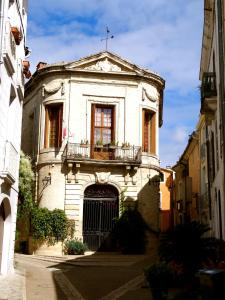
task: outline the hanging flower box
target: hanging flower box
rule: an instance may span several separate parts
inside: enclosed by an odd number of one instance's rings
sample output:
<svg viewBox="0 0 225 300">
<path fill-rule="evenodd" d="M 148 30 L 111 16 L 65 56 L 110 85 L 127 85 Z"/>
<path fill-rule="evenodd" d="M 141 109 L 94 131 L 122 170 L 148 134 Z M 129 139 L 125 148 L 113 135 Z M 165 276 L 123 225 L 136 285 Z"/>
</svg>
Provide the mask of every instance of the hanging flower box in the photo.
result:
<svg viewBox="0 0 225 300">
<path fill-rule="evenodd" d="M 11 32 L 13 35 L 17 46 L 18 45 L 19 45 L 22 39 L 22 35 L 21 32 L 18 27 L 11 27 Z"/>
</svg>

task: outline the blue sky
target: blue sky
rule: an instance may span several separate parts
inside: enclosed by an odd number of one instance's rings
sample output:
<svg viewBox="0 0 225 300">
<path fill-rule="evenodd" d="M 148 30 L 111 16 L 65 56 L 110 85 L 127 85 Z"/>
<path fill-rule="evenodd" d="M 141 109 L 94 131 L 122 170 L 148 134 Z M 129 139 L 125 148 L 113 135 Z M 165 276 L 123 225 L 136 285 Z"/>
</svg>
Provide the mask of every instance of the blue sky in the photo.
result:
<svg viewBox="0 0 225 300">
<path fill-rule="evenodd" d="M 39 61 L 45 61 L 49 63 L 75 60 L 88 55 L 96 53 L 105 49 L 105 43 L 101 41 L 105 34 L 105 27 L 109 27 L 115 38 L 109 41 L 109 51 L 116 53 L 141 67 L 148 68 L 160 74 L 166 81 L 166 86 L 164 100 L 164 123 L 160 131 L 160 158 L 162 166 L 174 165 L 181 155 L 187 143 L 188 137 L 196 127 L 200 108 L 199 87 L 199 71 L 203 24 L 203 0 L 138 0 L 65 0 L 61 1 L 49 0 L 29 0 L 28 29 L 28 44 L 32 51 L 30 58 L 32 72 Z"/>
</svg>

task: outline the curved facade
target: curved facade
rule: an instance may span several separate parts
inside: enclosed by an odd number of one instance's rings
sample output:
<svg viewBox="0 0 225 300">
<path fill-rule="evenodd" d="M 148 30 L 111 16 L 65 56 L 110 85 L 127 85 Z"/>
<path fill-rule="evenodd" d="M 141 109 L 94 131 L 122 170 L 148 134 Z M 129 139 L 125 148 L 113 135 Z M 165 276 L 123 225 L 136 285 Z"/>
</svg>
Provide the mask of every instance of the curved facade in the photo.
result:
<svg viewBox="0 0 225 300">
<path fill-rule="evenodd" d="M 119 202 L 124 201 L 129 205 L 137 204 L 140 211 L 146 220 L 153 229 L 158 230 L 159 198 L 158 185 L 153 184 L 151 179 L 159 173 L 158 136 L 158 129 L 162 124 L 162 115 L 164 80 L 157 74 L 140 68 L 109 52 L 102 52 L 71 63 L 60 63 L 51 65 L 39 63 L 37 70 L 26 86 L 24 109 L 22 147 L 24 151 L 32 156 L 36 165 L 36 199 L 42 207 L 64 209 L 68 217 L 75 221 L 75 233 L 77 237 L 83 238 L 84 198 L 85 190 L 91 185 L 100 185 L 106 188 L 112 186 L 118 190 Z"/>
</svg>

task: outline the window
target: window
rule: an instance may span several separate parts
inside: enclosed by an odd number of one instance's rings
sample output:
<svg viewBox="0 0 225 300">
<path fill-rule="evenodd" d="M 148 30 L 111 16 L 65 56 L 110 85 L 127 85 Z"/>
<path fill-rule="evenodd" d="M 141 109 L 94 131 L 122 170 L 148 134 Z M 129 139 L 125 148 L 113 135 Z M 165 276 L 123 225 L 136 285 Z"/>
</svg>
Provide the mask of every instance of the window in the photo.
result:
<svg viewBox="0 0 225 300">
<path fill-rule="evenodd" d="M 141 151 L 155 154 L 156 152 L 156 136 L 155 138 L 156 130 L 156 113 L 145 109 L 143 109 L 142 114 L 142 128 L 142 146 L 143 150 Z"/>
<path fill-rule="evenodd" d="M 92 108 L 92 142 L 93 144 L 97 144 L 99 143 L 104 145 L 108 144 L 112 141 L 114 140 L 114 107 L 112 106 L 107 106 L 93 105 Z"/>
<path fill-rule="evenodd" d="M 44 144 L 45 148 L 53 147 L 57 148 L 61 146 L 62 134 L 62 119 L 63 105 L 61 104 L 56 104 L 54 105 L 49 105 L 45 107 L 45 137 Z"/>
</svg>

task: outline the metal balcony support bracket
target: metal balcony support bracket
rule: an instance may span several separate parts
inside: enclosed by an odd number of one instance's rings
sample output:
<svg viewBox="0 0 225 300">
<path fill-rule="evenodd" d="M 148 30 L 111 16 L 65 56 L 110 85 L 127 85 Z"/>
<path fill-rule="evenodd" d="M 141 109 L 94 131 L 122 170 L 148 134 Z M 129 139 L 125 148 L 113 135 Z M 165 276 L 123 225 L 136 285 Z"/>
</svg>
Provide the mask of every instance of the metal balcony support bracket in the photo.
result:
<svg viewBox="0 0 225 300">
<path fill-rule="evenodd" d="M 49 172 L 47 176 L 45 176 L 42 180 L 42 182 L 45 187 L 49 185 L 51 185 L 51 178 L 52 180 L 51 176 L 51 172 Z"/>
<path fill-rule="evenodd" d="M 75 166 L 75 183 L 78 183 L 79 181 L 80 166 L 80 164 L 76 163 Z"/>
<path fill-rule="evenodd" d="M 67 165 L 68 169 L 67 178 L 67 183 L 71 183 L 72 179 L 73 181 L 73 175 L 72 177 L 73 173 L 73 163 L 70 163 L 70 161 Z"/>
</svg>

